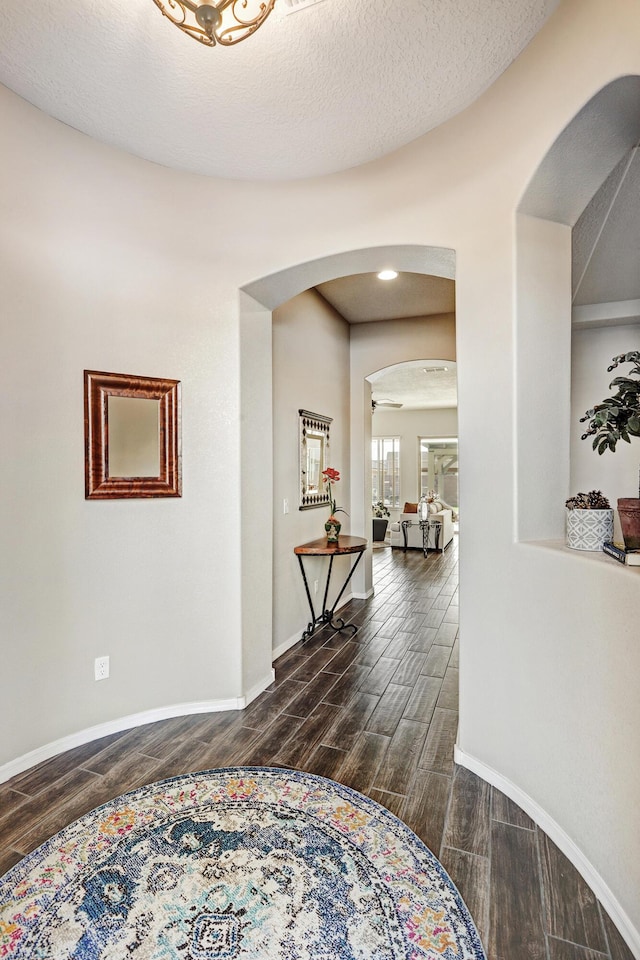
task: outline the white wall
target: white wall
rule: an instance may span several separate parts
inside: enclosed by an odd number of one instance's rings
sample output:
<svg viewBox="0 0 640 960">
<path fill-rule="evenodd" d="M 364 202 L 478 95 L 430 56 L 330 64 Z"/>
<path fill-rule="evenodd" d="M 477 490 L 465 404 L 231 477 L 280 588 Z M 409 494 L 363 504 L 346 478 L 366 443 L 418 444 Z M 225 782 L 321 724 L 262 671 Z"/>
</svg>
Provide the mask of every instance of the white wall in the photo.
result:
<svg viewBox="0 0 640 960">
<path fill-rule="evenodd" d="M 416 502 L 419 498 L 419 460 L 418 437 L 457 437 L 457 407 L 427 410 L 377 409 L 373 416 L 372 429 L 372 437 L 400 437 L 400 508 L 391 511 L 391 519 L 397 519 L 405 502 Z"/>
<path fill-rule="evenodd" d="M 580 423 L 580 418 L 594 405 L 612 394 L 609 385 L 615 376 L 625 376 L 630 368 L 628 364 L 621 365 L 615 371 L 606 372 L 614 356 L 640 349 L 640 324 L 575 330 L 572 335 L 571 437 L 571 493 L 599 489 L 607 496 L 614 508 L 619 497 L 638 497 L 638 476 L 640 469 L 640 440 L 634 438 L 630 444 L 618 442 L 615 453 L 608 451 L 601 455 L 592 450 L 592 438 L 580 439 L 587 425 Z"/>
<path fill-rule="evenodd" d="M 238 534 L 242 533 L 240 597 L 248 600 L 239 604 L 241 615 L 241 642 L 242 694 L 247 702 L 259 694 L 273 677 L 271 649 L 268 640 L 272 608 L 272 583 L 273 579 L 271 514 L 273 479 L 273 420 L 271 404 L 263 401 L 262 389 L 270 390 L 271 372 L 268 360 L 272 352 L 272 313 L 245 293 L 241 293 L 239 323 L 240 349 L 239 383 L 240 393 L 240 411 L 252 409 L 252 415 L 244 420 L 240 434 L 240 488 L 241 522 L 238 527 Z"/>
<path fill-rule="evenodd" d="M 237 601 L 240 563 L 239 524 L 239 350 L 236 289 L 213 289 L 208 279 L 211 268 L 203 224 L 195 253 L 188 233 L 199 204 L 196 182 L 175 181 L 170 172 L 106 149 L 52 120 L 0 89 L 3 131 L 0 246 L 2 405 L 3 480 L 0 500 L 3 666 L 0 679 L 0 764 L 95 724 L 170 705 L 241 697 L 241 645 L 227 640 L 240 634 L 240 607 Z M 184 496 L 173 500 L 85 501 L 84 496 L 83 379 L 84 368 L 180 379 L 182 383 Z M 111 659 L 111 678 L 97 685 L 93 680 L 93 657 L 107 654 Z M 180 204 L 192 210 L 187 219 Z"/>
<path fill-rule="evenodd" d="M 559 132 L 598 89 L 621 74 L 640 74 L 640 5 L 633 0 L 562 0 L 558 11 L 516 62 L 475 104 L 443 126 L 376 163 L 319 180 L 269 184 L 221 183 L 166 170 L 106 148 L 43 115 L 6 91 L 0 91 L 3 137 L 0 155 L 0 246 L 3 479 L 0 502 L 2 642 L 0 764 L 82 728 L 162 705 L 241 696 L 248 653 L 270 651 L 270 630 L 250 617 L 245 558 L 272 528 L 271 510 L 244 512 L 242 470 L 248 470 L 245 434 L 271 401 L 271 358 L 246 363 L 238 290 L 259 279 L 347 251 L 394 246 L 456 250 L 456 324 L 461 482 L 466 534 L 460 545 L 461 611 L 461 755 L 555 823 L 564 846 L 574 845 L 640 957 L 640 857 L 638 853 L 637 798 L 640 794 L 640 701 L 638 697 L 640 596 L 636 571 L 516 540 L 514 522 L 516 445 L 528 442 L 517 430 L 516 346 L 522 319 L 516 307 L 516 209 L 527 184 Z M 82 370 L 86 368 L 181 378 L 183 385 L 184 495 L 181 500 L 88 502 L 83 499 Z M 400 349 L 370 365 L 362 342 L 362 377 L 351 353 L 352 448 L 361 472 L 351 467 L 351 530 L 364 532 L 366 423 L 364 373 L 409 357 Z M 552 477 L 561 451 L 552 434 L 536 465 L 541 487 Z M 113 677 L 97 686 L 92 679 L 93 657 L 109 653 Z M 492 443 L 497 454 L 487 471 L 486 451 Z M 241 386 L 248 367 L 253 375 L 251 391 Z M 260 585 L 261 603 L 271 587 L 267 579 Z M 309 284 L 281 293 L 280 303 Z"/>
<path fill-rule="evenodd" d="M 293 553 L 294 546 L 324 536 L 324 524 L 330 512 L 327 506 L 302 511 L 298 509 L 300 484 L 298 432 L 298 410 L 304 409 L 331 417 L 329 464 L 341 472 L 341 481 L 333 487 L 337 504 L 350 514 L 349 485 L 349 331 L 347 322 L 316 291 L 308 290 L 273 311 L 273 409 L 274 509 L 273 542 L 274 573 L 273 586 L 273 648 L 277 651 L 294 639 L 298 639 L 310 620 L 310 613 L 297 558 Z M 313 597 L 316 614 L 320 608 L 327 565 L 325 558 L 305 558 L 303 562 L 313 591 L 313 580 L 319 579 L 319 594 Z M 342 560 L 337 559 L 332 577 L 330 602 L 335 598 L 335 586 L 340 580 Z M 350 517 L 339 513 L 345 534 L 350 532 Z M 283 499 L 288 499 L 289 513 L 283 514 Z"/>
<path fill-rule="evenodd" d="M 516 498 L 514 503 L 517 535 L 522 540 L 550 539 L 563 537 L 565 512 L 564 507 L 569 485 L 569 436 L 570 402 L 571 327 L 567 319 L 570 315 L 571 267 L 571 229 L 565 225 L 518 214 L 517 221 L 517 307 L 518 323 L 515 347 L 516 411 Z M 553 469 L 544 469 L 550 455 L 554 457 Z"/>
</svg>

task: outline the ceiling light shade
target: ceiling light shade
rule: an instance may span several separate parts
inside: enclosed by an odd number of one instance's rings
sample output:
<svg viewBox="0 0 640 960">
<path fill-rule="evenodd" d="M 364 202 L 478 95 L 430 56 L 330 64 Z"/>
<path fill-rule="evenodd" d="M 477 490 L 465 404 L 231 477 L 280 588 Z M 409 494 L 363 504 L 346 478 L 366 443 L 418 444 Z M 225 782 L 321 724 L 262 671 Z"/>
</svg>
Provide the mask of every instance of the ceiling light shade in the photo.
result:
<svg viewBox="0 0 640 960">
<path fill-rule="evenodd" d="M 214 3 L 203 0 L 152 0 L 162 13 L 181 30 L 204 45 L 211 46 L 218 44 L 225 46 L 233 45 L 245 39 L 256 31 L 268 17 L 274 7 L 276 0 L 218 0 Z"/>
<path fill-rule="evenodd" d="M 390 269 L 385 269 L 377 274 L 379 280 L 392 280 L 397 278 L 398 274 L 396 270 Z"/>
</svg>

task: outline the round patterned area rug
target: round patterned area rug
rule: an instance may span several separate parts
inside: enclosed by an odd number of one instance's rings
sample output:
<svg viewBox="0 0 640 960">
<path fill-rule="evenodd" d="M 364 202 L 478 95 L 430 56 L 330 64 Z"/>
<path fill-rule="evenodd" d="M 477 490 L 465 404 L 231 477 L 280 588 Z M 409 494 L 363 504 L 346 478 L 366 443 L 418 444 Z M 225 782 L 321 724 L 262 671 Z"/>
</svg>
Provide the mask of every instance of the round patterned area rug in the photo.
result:
<svg viewBox="0 0 640 960">
<path fill-rule="evenodd" d="M 40 960 L 212 960 L 239 958 L 270 960 L 484 960 L 484 952 L 465 904 L 437 859 L 407 827 L 377 803 L 334 781 L 290 770 L 246 767 L 209 771 L 163 781 L 124 795 L 82 817 L 28 856 L 0 880 L 0 957 Z"/>
</svg>

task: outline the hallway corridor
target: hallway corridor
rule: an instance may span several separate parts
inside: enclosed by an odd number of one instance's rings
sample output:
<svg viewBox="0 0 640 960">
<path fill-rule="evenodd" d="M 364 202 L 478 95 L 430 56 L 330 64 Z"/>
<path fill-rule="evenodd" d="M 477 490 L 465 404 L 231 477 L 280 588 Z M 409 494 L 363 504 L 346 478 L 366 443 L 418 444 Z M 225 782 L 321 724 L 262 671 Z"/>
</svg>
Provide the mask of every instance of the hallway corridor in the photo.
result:
<svg viewBox="0 0 640 960">
<path fill-rule="evenodd" d="M 68 823 L 108 799 L 149 782 L 192 771 L 235 765 L 286 765 L 340 781 L 372 797 L 406 822 L 440 858 L 459 888 L 475 920 L 490 960 L 632 960 L 631 954 L 588 887 L 557 848 L 515 804 L 467 770 L 453 766 L 453 749 L 457 728 L 458 688 L 458 613 L 457 536 L 444 555 L 381 548 L 374 551 L 375 596 L 367 601 L 351 601 L 340 614 L 359 628 L 354 636 L 325 628 L 304 645 L 298 643 L 276 662 L 276 682 L 244 711 L 195 715 L 162 721 L 122 732 L 64 753 L 0 785 L 0 873 Z"/>
</svg>

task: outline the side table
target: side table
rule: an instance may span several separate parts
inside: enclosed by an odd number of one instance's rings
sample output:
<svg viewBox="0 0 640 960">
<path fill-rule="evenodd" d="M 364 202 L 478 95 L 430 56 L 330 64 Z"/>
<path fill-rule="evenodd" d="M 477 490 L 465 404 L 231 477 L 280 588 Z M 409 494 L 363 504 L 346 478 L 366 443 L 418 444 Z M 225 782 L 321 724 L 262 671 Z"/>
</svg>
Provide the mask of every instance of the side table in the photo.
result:
<svg viewBox="0 0 640 960">
<path fill-rule="evenodd" d="M 344 620 L 340 618 L 334 622 L 334 612 L 368 544 L 367 539 L 346 535 L 341 535 L 337 543 L 328 543 L 325 537 L 294 547 L 294 552 L 297 556 L 301 571 L 311 614 L 311 619 L 301 638 L 303 642 L 313 635 L 317 628 L 328 624 L 334 629 L 339 632 L 345 629 L 351 629 L 355 633 L 357 629 L 356 624 L 345 624 Z M 303 562 L 303 556 L 326 556 L 330 558 L 321 612 L 316 615 Z M 356 555 L 355 563 L 351 565 L 342 587 L 331 608 L 327 610 L 327 601 L 333 565 L 334 557 L 342 555 Z"/>
<path fill-rule="evenodd" d="M 430 529 L 434 529 L 434 549 L 437 551 L 439 547 L 441 531 L 441 524 L 439 520 L 427 520 L 416 521 L 402 520 L 401 525 L 404 542 L 404 552 L 406 552 L 408 545 L 408 528 L 418 522 L 422 532 L 423 542 L 423 553 L 426 558 L 429 548 L 429 533 Z"/>
</svg>

